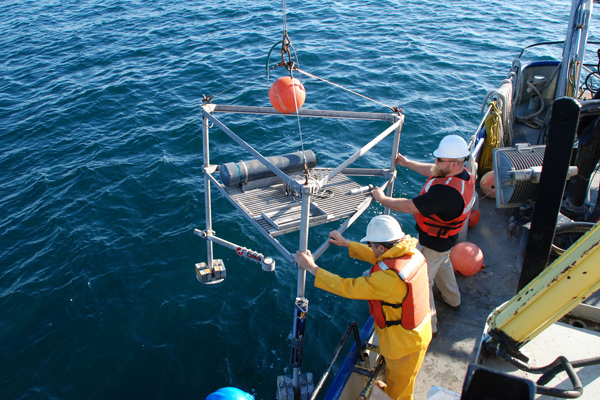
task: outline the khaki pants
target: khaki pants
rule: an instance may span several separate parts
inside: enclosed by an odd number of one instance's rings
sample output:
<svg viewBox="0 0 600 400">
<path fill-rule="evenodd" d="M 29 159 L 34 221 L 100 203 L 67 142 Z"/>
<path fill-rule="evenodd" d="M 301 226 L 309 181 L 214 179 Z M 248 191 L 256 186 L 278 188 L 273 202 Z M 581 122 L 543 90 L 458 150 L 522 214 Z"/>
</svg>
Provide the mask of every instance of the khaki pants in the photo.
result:
<svg viewBox="0 0 600 400">
<path fill-rule="evenodd" d="M 439 252 L 423 246 L 419 244 L 417 247 L 423 254 L 426 259 L 428 266 L 428 270 L 430 290 L 430 304 L 432 328 L 432 332 L 437 332 L 437 318 L 435 304 L 432 290 L 434 282 L 440 291 L 445 302 L 452 306 L 458 306 L 461 302 L 461 298 L 459 288 L 457 283 L 452 265 L 449 259 L 450 251 L 443 252 Z"/>
</svg>

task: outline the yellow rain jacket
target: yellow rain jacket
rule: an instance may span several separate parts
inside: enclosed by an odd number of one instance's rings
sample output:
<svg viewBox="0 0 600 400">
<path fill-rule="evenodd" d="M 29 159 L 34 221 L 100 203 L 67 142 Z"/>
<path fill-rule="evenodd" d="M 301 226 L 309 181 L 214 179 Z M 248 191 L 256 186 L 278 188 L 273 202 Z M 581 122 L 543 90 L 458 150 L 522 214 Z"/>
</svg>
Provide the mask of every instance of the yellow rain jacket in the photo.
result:
<svg viewBox="0 0 600 400">
<path fill-rule="evenodd" d="M 365 300 L 383 300 L 389 303 L 401 303 L 407 295 L 408 285 L 400 279 L 394 270 L 378 271 L 367 277 L 351 278 L 343 278 L 319 267 L 316 275 L 315 282 L 316 287 L 346 298 Z M 379 345 L 381 353 L 386 359 L 398 359 L 415 352 L 426 349 L 431 339 L 431 323 L 429 314 L 423 323 L 413 330 L 406 330 L 401 324 L 380 329 L 375 323 L 375 330 L 379 338 Z M 385 259 L 401 257 L 408 254 L 414 254 L 418 239 L 408 237 L 376 259 L 374 253 L 367 245 L 353 242 L 349 246 L 349 256 L 373 264 Z M 390 320 L 401 320 L 402 314 L 402 308 L 390 308 L 386 313 Z"/>
</svg>

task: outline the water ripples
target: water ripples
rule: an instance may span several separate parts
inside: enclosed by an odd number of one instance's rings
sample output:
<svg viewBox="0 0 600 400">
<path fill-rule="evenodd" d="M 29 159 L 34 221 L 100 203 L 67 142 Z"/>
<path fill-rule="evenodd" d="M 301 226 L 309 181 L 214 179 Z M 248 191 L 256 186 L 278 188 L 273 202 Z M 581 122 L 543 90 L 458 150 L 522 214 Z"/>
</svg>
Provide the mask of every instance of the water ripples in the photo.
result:
<svg viewBox="0 0 600 400">
<path fill-rule="evenodd" d="M 232 385 L 254 392 L 259 400 L 273 397 L 275 376 L 289 372 L 289 341 L 297 274 L 225 200 L 213 192 L 214 227 L 219 236 L 277 258 L 277 271 L 265 274 L 257 264 L 242 260 L 230 250 L 215 245 L 215 257 L 224 259 L 229 277 L 221 285 L 199 285 L 194 278 L 193 264 L 206 259 L 206 243 L 191 232 L 204 226 L 201 107 L 203 95 L 215 95 L 214 103 L 268 106 L 268 84 L 286 71 L 272 70 L 268 83 L 264 73 L 268 50 L 282 38 L 281 5 L 263 1 L 186 1 L 84 1 L 5 1 L 0 4 L 0 19 L 3 75 L 0 79 L 0 139 L 4 145 L 0 157 L 0 262 L 0 308 L 0 353 L 7 368 L 0 375 L 0 398 L 201 398 L 220 387 Z M 523 45 L 542 40 L 561 40 L 569 10 L 558 0 L 535 4 L 524 1 L 443 3 L 428 1 L 309 2 L 288 5 L 287 26 L 302 69 L 392 106 L 402 107 L 406 116 L 400 151 L 414 158 L 428 160 L 440 137 L 453 132 L 467 137 L 477 126 L 482 97 L 505 77 L 513 57 Z M 335 166 L 385 128 L 385 124 L 359 121 L 341 122 L 278 116 L 217 115 L 224 123 L 267 156 L 305 149 L 316 150 L 320 166 Z M 320 375 L 349 320 L 366 318 L 366 306 L 313 289 L 311 277 L 306 287 L 310 305 L 304 369 Z M 387 112 L 387 108 L 303 75 L 308 94 L 304 108 L 378 112 Z M 249 158 L 221 132 L 211 128 L 212 163 L 218 164 Z M 322 261 L 343 275 L 358 275 L 366 266 L 347 259 L 343 251 L 331 251 Z M 422 178 L 409 171 L 400 174 L 396 193 L 409 196 L 417 193 Z M 324 241 L 331 226 L 320 226 L 311 235 L 311 248 Z M 297 234 L 279 238 L 290 250 L 298 241 Z M 412 232 L 412 218 L 398 215 L 407 232 Z M 281 59 L 277 45 L 269 61 L 272 66 Z M 349 234 L 361 234 L 365 224 L 359 221 Z M 379 162 L 373 156 L 360 162 Z M 382 211 L 375 205 L 368 215 Z"/>
</svg>

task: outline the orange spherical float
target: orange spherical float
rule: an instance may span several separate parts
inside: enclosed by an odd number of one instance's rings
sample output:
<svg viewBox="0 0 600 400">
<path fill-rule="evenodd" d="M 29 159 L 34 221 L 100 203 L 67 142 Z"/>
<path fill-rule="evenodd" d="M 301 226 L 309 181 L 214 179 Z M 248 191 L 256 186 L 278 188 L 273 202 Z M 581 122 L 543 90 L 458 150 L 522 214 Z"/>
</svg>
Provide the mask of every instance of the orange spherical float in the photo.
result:
<svg viewBox="0 0 600 400">
<path fill-rule="evenodd" d="M 496 196 L 495 180 L 494 171 L 490 171 L 483 175 L 480 181 L 480 188 L 483 193 L 485 197 L 495 198 Z"/>
<path fill-rule="evenodd" d="M 465 276 L 471 276 L 482 270 L 484 266 L 484 258 L 483 253 L 480 248 L 473 243 L 469 242 L 462 242 L 455 245 L 450 252 L 450 258 L 454 271 L 459 274 Z"/>
<path fill-rule="evenodd" d="M 272 105 L 276 110 L 282 113 L 290 113 L 295 112 L 303 106 L 306 97 L 306 93 L 302 83 L 297 79 L 289 76 L 285 76 L 280 78 L 272 84 L 269 93 L 269 98 Z"/>
<path fill-rule="evenodd" d="M 472 210 L 469 216 L 468 225 L 469 228 L 474 227 L 480 221 L 481 215 L 480 211 L 478 210 Z"/>
</svg>

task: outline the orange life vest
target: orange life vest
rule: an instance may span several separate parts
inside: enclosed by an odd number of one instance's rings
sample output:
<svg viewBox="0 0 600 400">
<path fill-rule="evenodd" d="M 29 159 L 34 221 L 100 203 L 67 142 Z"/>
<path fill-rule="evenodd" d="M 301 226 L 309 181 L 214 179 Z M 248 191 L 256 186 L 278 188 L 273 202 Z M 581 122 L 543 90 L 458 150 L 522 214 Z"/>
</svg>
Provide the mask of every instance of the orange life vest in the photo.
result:
<svg viewBox="0 0 600 400">
<path fill-rule="evenodd" d="M 446 222 L 436 215 L 425 216 L 421 214 L 414 214 L 415 219 L 417 224 L 422 231 L 431 236 L 445 238 L 457 235 L 462 229 L 467 220 L 467 218 L 475 201 L 474 190 L 475 192 L 475 177 L 466 170 L 470 177 L 468 182 L 455 176 L 438 178 L 430 177 L 425 184 L 421 191 L 420 195 L 426 194 L 433 185 L 445 185 L 456 189 L 461 195 L 464 201 L 465 206 L 461 215 L 454 219 Z"/>
<path fill-rule="evenodd" d="M 395 271 L 399 276 L 408 286 L 407 295 L 401 303 L 397 304 L 392 304 L 377 300 L 368 300 L 370 312 L 379 328 L 383 328 L 401 324 L 406 329 L 413 329 L 420 325 L 426 317 L 429 310 L 429 280 L 427 272 L 427 265 L 424 256 L 419 252 L 413 255 L 408 255 L 397 258 L 384 260 L 372 266 L 370 273 L 391 269 Z M 383 306 L 395 308 L 402 308 L 402 319 L 399 321 L 386 321 Z"/>
</svg>

